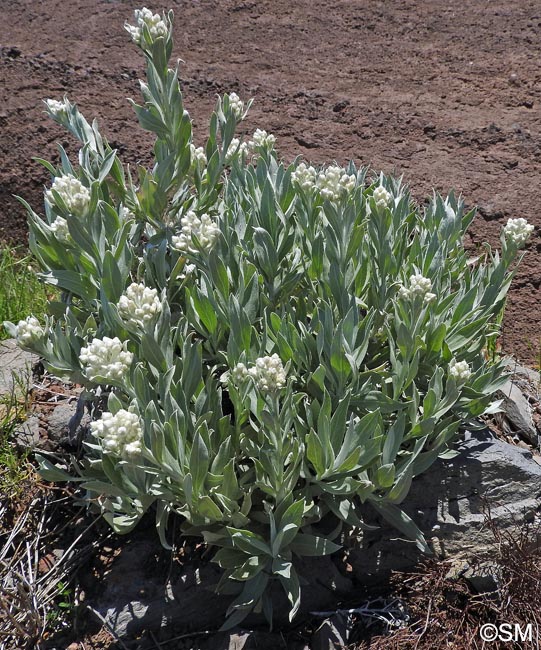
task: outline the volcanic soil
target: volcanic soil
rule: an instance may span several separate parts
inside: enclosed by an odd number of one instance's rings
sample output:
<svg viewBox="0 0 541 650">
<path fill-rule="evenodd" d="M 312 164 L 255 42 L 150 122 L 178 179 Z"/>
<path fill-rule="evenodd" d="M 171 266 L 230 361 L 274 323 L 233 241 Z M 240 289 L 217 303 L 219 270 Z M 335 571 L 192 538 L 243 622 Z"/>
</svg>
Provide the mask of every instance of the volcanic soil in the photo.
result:
<svg viewBox="0 0 541 650">
<path fill-rule="evenodd" d="M 376 2 L 357 0 L 269 0 L 264 2 L 233 0 L 169 0 L 165 5 L 151 4 L 152 10 L 175 9 L 175 57 L 180 58 L 185 103 L 194 121 L 195 134 L 201 144 L 217 93 L 235 90 L 242 98 L 256 98 L 249 117 L 242 125 L 245 135 L 260 127 L 276 134 L 278 150 L 287 161 L 299 155 L 316 163 L 355 160 L 387 173 L 403 175 L 417 201 L 423 202 L 433 189 L 461 193 L 468 207 L 478 206 L 479 212 L 466 241 L 474 248 L 486 241 L 497 246 L 500 229 L 508 218 L 524 217 L 537 227 L 512 286 L 501 339 L 504 349 L 529 365 L 538 365 L 541 352 L 541 215 L 538 208 L 541 185 L 541 75 L 540 60 L 541 8 L 537 0 L 465 1 L 456 4 L 444 0 Z M 48 173 L 31 158 L 58 159 L 57 141 L 75 155 L 75 142 L 44 114 L 42 99 L 70 97 L 88 118 L 98 118 L 102 130 L 125 163 L 149 163 L 151 140 L 138 126 L 126 98 L 140 96 L 137 79 L 143 77 L 144 59 L 121 26 L 132 14 L 135 3 L 125 0 L 0 0 L 4 25 L 0 42 L 0 241 L 26 243 L 26 215 L 12 194 L 19 194 L 41 211 L 43 186 L 49 183 Z"/>
</svg>

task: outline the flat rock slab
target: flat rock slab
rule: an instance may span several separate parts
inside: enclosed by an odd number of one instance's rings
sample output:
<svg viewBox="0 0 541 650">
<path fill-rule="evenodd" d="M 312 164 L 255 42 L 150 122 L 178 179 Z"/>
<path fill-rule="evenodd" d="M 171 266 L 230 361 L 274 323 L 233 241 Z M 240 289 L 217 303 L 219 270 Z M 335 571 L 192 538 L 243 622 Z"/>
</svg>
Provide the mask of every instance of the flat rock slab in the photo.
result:
<svg viewBox="0 0 541 650">
<path fill-rule="evenodd" d="M 488 513 L 499 529 L 511 532 L 527 522 L 534 522 L 541 510 L 541 466 L 534 461 L 530 452 L 497 439 L 488 429 L 466 434 L 466 438 L 457 448 L 460 454 L 450 461 L 439 460 L 426 472 L 414 480 L 411 491 L 402 507 L 423 531 L 437 557 L 467 562 L 471 560 L 489 560 L 494 552 L 495 539 L 487 522 Z M 408 570 L 424 557 L 411 542 L 401 539 L 398 533 L 384 524 L 380 530 L 366 533 L 358 547 L 353 548 L 349 559 L 356 577 L 366 582 L 379 582 L 393 570 Z"/>
<path fill-rule="evenodd" d="M 14 339 L 10 339 L 0 342 L 0 396 L 11 394 L 14 390 L 21 393 L 25 393 L 29 390 L 32 374 L 32 368 L 38 360 L 37 355 L 31 353 L 20 349 Z"/>
<path fill-rule="evenodd" d="M 132 638 L 143 633 L 151 632 L 158 634 L 166 628 L 188 632 L 207 630 L 217 631 L 225 621 L 227 608 L 235 596 L 217 595 L 214 590 L 221 576 L 221 570 L 213 562 L 190 559 L 184 561 L 173 561 L 171 553 L 160 546 L 155 529 L 136 532 L 134 538 L 120 548 L 109 568 L 100 592 L 90 599 L 92 609 L 97 612 L 108 628 L 118 638 Z M 327 609 L 334 606 L 343 595 L 351 592 L 352 583 L 340 574 L 331 560 L 324 558 L 304 558 L 299 568 L 300 574 L 311 581 L 302 589 L 299 619 L 316 609 Z M 209 645 L 209 650 L 234 648 L 243 649 L 265 647 L 251 635 L 239 633 L 217 635 L 219 645 Z M 281 587 L 276 584 L 274 617 L 276 625 L 286 625 L 289 608 Z M 244 621 L 247 626 L 261 626 L 267 630 L 268 626 L 260 616 L 254 615 Z"/>
</svg>

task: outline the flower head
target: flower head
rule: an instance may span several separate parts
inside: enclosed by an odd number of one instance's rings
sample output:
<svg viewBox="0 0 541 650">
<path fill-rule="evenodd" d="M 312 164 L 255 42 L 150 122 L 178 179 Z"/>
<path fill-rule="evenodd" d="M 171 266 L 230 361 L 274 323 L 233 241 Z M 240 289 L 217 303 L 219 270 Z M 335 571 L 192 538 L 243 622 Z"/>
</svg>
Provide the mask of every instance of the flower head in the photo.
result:
<svg viewBox="0 0 541 650">
<path fill-rule="evenodd" d="M 292 182 L 296 183 L 304 190 L 310 192 L 316 186 L 317 172 L 313 166 L 309 166 L 302 161 L 292 173 L 291 178 Z"/>
<path fill-rule="evenodd" d="M 378 209 L 383 209 L 389 207 L 392 199 L 392 195 L 381 185 L 374 190 L 372 195 Z"/>
<path fill-rule="evenodd" d="M 203 147 L 196 147 L 192 144 L 190 144 L 191 162 L 192 165 L 198 167 L 199 171 L 205 168 L 207 164 L 207 159 L 205 151 Z"/>
<path fill-rule="evenodd" d="M 125 27 L 134 42 L 139 45 L 143 45 L 143 30 L 146 25 L 153 42 L 160 37 L 166 38 L 168 34 L 168 25 L 159 14 L 153 14 L 152 11 L 145 7 L 134 11 L 135 19 L 137 24 L 134 26 L 126 23 Z"/>
<path fill-rule="evenodd" d="M 88 346 L 81 349 L 79 357 L 82 363 L 86 365 L 85 372 L 86 376 L 92 381 L 99 381 L 103 379 L 114 381 L 122 381 L 128 371 L 133 359 L 133 354 L 127 350 L 127 342 L 121 342 L 116 336 L 115 338 L 103 337 L 103 339 L 94 339 Z"/>
<path fill-rule="evenodd" d="M 30 346 L 44 336 L 44 331 L 39 322 L 34 316 L 29 316 L 25 320 L 18 321 L 16 336 L 18 343 L 24 346 Z"/>
<path fill-rule="evenodd" d="M 119 315 L 126 321 L 135 326 L 143 327 L 155 317 L 162 310 L 162 304 L 160 300 L 156 289 L 147 287 L 141 283 L 133 283 L 127 287 L 125 292 L 120 298 L 118 304 Z"/>
<path fill-rule="evenodd" d="M 503 227 L 504 237 L 512 241 L 518 248 L 526 243 L 534 229 L 534 226 L 530 224 L 523 218 L 518 218 L 516 219 L 508 219 L 507 224 Z"/>
<path fill-rule="evenodd" d="M 286 373 L 281 360 L 276 353 L 271 356 L 257 358 L 254 365 L 248 368 L 242 363 L 237 364 L 231 373 L 231 378 L 235 384 L 239 384 L 247 379 L 251 378 L 254 382 L 257 388 L 262 392 L 273 392 L 281 389 L 285 386 L 286 380 Z"/>
<path fill-rule="evenodd" d="M 95 421 L 90 424 L 92 434 L 101 440 L 103 452 L 119 456 L 125 460 L 129 460 L 142 454 L 143 433 L 139 417 L 137 414 L 129 410 L 121 409 L 115 414 L 108 412 L 103 413 L 100 420 Z"/>
<path fill-rule="evenodd" d="M 453 378 L 458 382 L 464 382 L 468 380 L 471 375 L 471 369 L 466 361 L 457 361 L 454 357 L 449 364 L 449 375 Z"/>
<path fill-rule="evenodd" d="M 420 274 L 415 274 L 410 276 L 410 282 L 409 287 L 401 286 L 398 293 L 399 297 L 406 300 L 412 300 L 420 296 L 426 304 L 432 302 L 436 299 L 436 294 L 431 292 L 432 287 L 432 283 L 430 279 L 425 277 Z"/>
<path fill-rule="evenodd" d="M 70 105 L 67 99 L 60 101 L 52 99 L 46 99 L 45 103 L 48 109 L 53 116 L 58 118 L 65 114 L 69 108 Z"/>
<path fill-rule="evenodd" d="M 220 230 L 216 222 L 206 213 L 198 217 L 193 211 L 189 211 L 181 220 L 181 234 L 172 238 L 173 247 L 183 253 L 196 253 L 198 249 L 194 247 L 193 239 L 195 235 L 202 249 L 207 252 L 211 249 Z"/>
<path fill-rule="evenodd" d="M 131 211 L 125 206 L 121 205 L 118 211 L 119 218 L 123 221 L 129 221 L 135 219 L 135 214 Z"/>
<path fill-rule="evenodd" d="M 260 129 L 256 129 L 252 137 L 252 139 L 248 144 L 249 148 L 253 150 L 258 149 L 262 149 L 271 150 L 274 146 L 276 139 L 274 135 L 269 133 L 265 130 Z"/>
<path fill-rule="evenodd" d="M 318 173 L 316 184 L 322 197 L 334 201 L 339 200 L 342 195 L 353 190 L 356 184 L 356 177 L 346 173 L 344 169 L 337 166 L 330 166 Z"/>
<path fill-rule="evenodd" d="M 66 242 L 69 238 L 69 232 L 68 223 L 66 219 L 60 216 L 58 216 L 49 226 L 50 230 L 54 233 L 57 239 L 62 242 Z"/>
<path fill-rule="evenodd" d="M 46 192 L 46 199 L 51 204 L 55 204 L 55 198 L 52 191 L 58 192 L 69 212 L 75 215 L 81 216 L 87 211 L 90 201 L 90 191 L 76 178 L 70 174 L 65 174 L 54 179 L 51 189 Z"/>
<path fill-rule="evenodd" d="M 229 104 L 231 109 L 237 118 L 238 120 L 242 119 L 244 112 L 244 103 L 235 92 L 229 93 Z"/>
<path fill-rule="evenodd" d="M 226 163 L 230 163 L 233 158 L 239 155 L 243 158 L 248 152 L 248 143 L 242 142 L 237 138 L 233 138 L 230 143 L 227 150 L 225 159 Z"/>
</svg>

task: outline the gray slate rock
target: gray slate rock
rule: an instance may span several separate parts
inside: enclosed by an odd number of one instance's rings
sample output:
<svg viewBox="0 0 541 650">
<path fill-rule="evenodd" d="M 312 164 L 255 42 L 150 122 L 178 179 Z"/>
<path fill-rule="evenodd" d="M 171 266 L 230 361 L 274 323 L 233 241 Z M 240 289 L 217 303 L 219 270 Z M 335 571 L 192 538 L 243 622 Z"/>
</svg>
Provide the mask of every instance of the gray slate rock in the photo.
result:
<svg viewBox="0 0 541 650">
<path fill-rule="evenodd" d="M 112 564 L 100 596 L 94 598 L 91 607 L 98 612 L 118 638 L 130 638 L 144 632 L 156 632 L 170 626 L 187 632 L 218 629 L 226 619 L 226 611 L 234 596 L 218 595 L 213 591 L 221 576 L 221 570 L 213 563 L 203 563 L 198 566 L 192 561 L 170 564 L 170 554 L 161 547 L 153 528 L 121 548 Z M 351 581 L 341 575 L 328 557 L 318 558 L 304 558 L 299 569 L 302 576 L 311 579 L 311 583 L 302 588 L 300 616 L 316 609 L 327 609 L 335 605 L 337 600 L 352 588 Z M 276 625 L 287 624 L 289 607 L 282 589 L 277 584 L 274 615 Z M 229 634 L 222 637 L 220 643 L 244 643 L 243 648 L 252 648 L 253 636 L 232 639 Z M 260 615 L 252 615 L 243 622 L 246 627 L 266 625 Z"/>
<path fill-rule="evenodd" d="M 530 368 L 526 367 L 511 359 L 505 368 L 515 376 L 522 377 L 526 379 L 535 386 L 539 387 L 541 390 L 541 373 L 537 371 Z"/>
<path fill-rule="evenodd" d="M 29 352 L 20 349 L 14 339 L 10 339 L 0 342 L 0 396 L 12 393 L 14 389 L 23 393 L 27 392 L 30 388 L 32 376 L 32 369 L 38 360 L 37 356 Z"/>
<path fill-rule="evenodd" d="M 40 421 L 38 415 L 30 415 L 26 420 L 17 426 L 14 432 L 16 443 L 19 447 L 26 449 L 33 449 L 39 446 L 40 440 Z"/>
<path fill-rule="evenodd" d="M 47 420 L 48 438 L 55 443 L 64 443 L 75 444 L 80 441 L 89 425 L 91 420 L 87 410 L 84 410 L 81 402 L 74 396 L 58 402 L 54 409 L 49 415 Z"/>
<path fill-rule="evenodd" d="M 539 435 L 532 419 L 532 408 L 528 400 L 521 389 L 514 380 L 508 380 L 504 386 L 496 393 L 496 397 L 503 400 L 502 406 L 504 410 L 502 421 L 503 428 L 507 434 L 516 434 L 529 443 L 537 447 L 539 443 Z"/>
<path fill-rule="evenodd" d="M 466 562 L 473 558 L 490 560 L 494 545 L 493 535 L 485 523 L 487 506 L 492 518 L 502 530 L 510 531 L 535 517 L 541 507 L 541 466 L 534 462 L 530 452 L 498 440 L 488 429 L 465 435 L 466 439 L 458 446 L 459 455 L 450 461 L 439 460 L 426 472 L 414 480 L 411 491 L 402 507 L 424 532 L 436 555 L 441 558 L 452 558 L 459 562 Z M 378 582 L 387 577 L 391 570 L 409 570 L 424 557 L 411 542 L 399 538 L 400 534 L 384 523 L 380 530 L 366 533 L 358 546 L 352 549 L 349 559 L 357 578 L 369 583 Z M 367 505 L 367 518 L 371 515 Z M 373 514 L 372 521 L 378 521 Z"/>
</svg>

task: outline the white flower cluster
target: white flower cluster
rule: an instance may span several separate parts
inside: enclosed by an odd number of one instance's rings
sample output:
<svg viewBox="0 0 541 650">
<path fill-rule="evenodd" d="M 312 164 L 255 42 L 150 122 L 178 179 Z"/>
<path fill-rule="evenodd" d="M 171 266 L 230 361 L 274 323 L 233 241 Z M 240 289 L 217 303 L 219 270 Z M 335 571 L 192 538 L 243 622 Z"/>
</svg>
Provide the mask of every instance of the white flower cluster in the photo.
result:
<svg viewBox="0 0 541 650">
<path fill-rule="evenodd" d="M 197 238 L 204 251 L 210 251 L 219 232 L 219 228 L 216 222 L 206 213 L 198 217 L 193 211 L 189 211 L 181 220 L 181 234 L 177 236 L 172 237 L 173 246 L 182 253 L 196 253 L 197 249 L 193 245 L 193 236 Z"/>
<path fill-rule="evenodd" d="M 47 107 L 53 116 L 58 117 L 66 113 L 69 108 L 70 104 L 67 100 L 60 101 L 52 99 L 46 99 L 45 102 Z"/>
<path fill-rule="evenodd" d="M 81 216 L 86 212 L 90 202 L 90 191 L 76 178 L 70 174 L 65 174 L 54 179 L 51 189 L 46 192 L 46 198 L 50 204 L 54 204 L 55 200 L 53 195 L 52 190 L 56 191 L 61 197 L 70 213 Z"/>
<path fill-rule="evenodd" d="M 431 293 L 432 283 L 430 279 L 425 277 L 420 274 L 415 274 L 410 276 L 410 287 L 401 286 L 398 293 L 399 297 L 407 300 L 414 299 L 417 297 L 422 297 L 425 303 L 432 303 L 436 298 L 436 294 Z"/>
<path fill-rule="evenodd" d="M 39 322 L 34 316 L 29 316 L 25 319 L 18 322 L 16 338 L 21 345 L 29 346 L 44 335 L 44 331 Z"/>
<path fill-rule="evenodd" d="M 458 361 L 453 358 L 449 364 L 449 375 L 454 378 L 458 382 L 464 382 L 469 379 L 472 373 L 468 364 L 466 361 Z"/>
<path fill-rule="evenodd" d="M 277 354 L 270 356 L 257 358 L 254 365 L 249 369 L 242 362 L 236 365 L 231 374 L 234 383 L 239 384 L 248 378 L 253 379 L 257 388 L 263 392 L 269 392 L 282 389 L 286 383 L 286 373 L 281 360 Z"/>
<path fill-rule="evenodd" d="M 248 144 L 249 148 L 253 150 L 258 149 L 266 149 L 271 150 L 274 146 L 276 138 L 273 134 L 267 133 L 267 131 L 258 128 L 254 133 L 251 140 Z"/>
<path fill-rule="evenodd" d="M 86 376 L 92 381 L 101 379 L 117 381 L 123 380 L 133 360 L 133 354 L 127 350 L 127 342 L 121 342 L 116 336 L 115 338 L 103 337 L 103 339 L 94 339 L 88 346 L 81 349 L 79 357 L 82 363 L 86 365 L 85 372 Z"/>
<path fill-rule="evenodd" d="M 516 219 L 508 219 L 507 223 L 504 227 L 503 230 L 505 237 L 515 243 L 519 247 L 526 243 L 534 229 L 534 226 L 530 224 L 523 218 L 518 218 Z"/>
<path fill-rule="evenodd" d="M 65 218 L 58 216 L 49 226 L 50 230 L 54 233 L 56 237 L 59 241 L 66 242 L 69 237 L 69 230 L 67 221 Z"/>
<path fill-rule="evenodd" d="M 336 166 L 330 166 L 319 172 L 312 166 L 308 166 L 304 163 L 300 163 L 297 168 L 292 174 L 292 181 L 301 186 L 303 190 L 310 191 L 317 187 L 322 197 L 334 201 L 338 200 L 345 192 L 349 192 L 355 188 L 356 183 L 356 179 L 355 175 L 347 174 L 343 168 Z"/>
<path fill-rule="evenodd" d="M 349 192 L 354 189 L 356 182 L 356 176 L 347 174 L 344 169 L 337 166 L 330 166 L 318 174 L 317 183 L 321 196 L 332 201 L 338 200 L 344 192 Z"/>
<path fill-rule="evenodd" d="M 230 163 L 233 158 L 238 154 L 243 158 L 248 152 L 248 147 L 247 143 L 241 141 L 237 138 L 233 138 L 230 144 L 226 153 L 226 163 Z"/>
<path fill-rule="evenodd" d="M 291 178 L 292 182 L 297 183 L 304 191 L 311 191 L 315 186 L 317 178 L 317 171 L 313 166 L 309 166 L 302 162 L 297 167 L 295 171 L 292 172 Z"/>
<path fill-rule="evenodd" d="M 126 460 L 141 455 L 142 451 L 143 433 L 139 417 L 137 414 L 125 409 L 121 409 L 115 414 L 108 412 L 103 413 L 100 420 L 95 421 L 90 424 L 92 434 L 101 440 L 104 452 L 116 455 Z"/>
<path fill-rule="evenodd" d="M 160 300 L 156 289 L 148 287 L 141 283 L 132 283 L 127 288 L 125 292 L 120 298 L 118 302 L 118 308 L 119 314 L 124 320 L 133 325 L 143 327 L 157 315 L 162 310 L 162 304 Z"/>
<path fill-rule="evenodd" d="M 129 221 L 135 219 L 135 214 L 131 211 L 125 206 L 121 205 L 118 212 L 119 218 L 123 221 Z"/>
<path fill-rule="evenodd" d="M 206 167 L 207 163 L 207 159 L 205 151 L 203 147 L 196 147 L 192 144 L 190 144 L 191 160 L 191 164 L 198 167 L 201 170 Z"/>
<path fill-rule="evenodd" d="M 243 117 L 244 109 L 244 103 L 235 92 L 229 93 L 229 104 L 231 109 L 239 121 Z"/>
<path fill-rule="evenodd" d="M 137 25 L 133 26 L 127 23 L 125 27 L 134 42 L 141 46 L 144 26 L 148 28 L 151 37 L 153 41 L 160 37 L 167 37 L 168 31 L 168 27 L 167 25 L 159 14 L 153 14 L 152 11 L 145 7 L 134 12 L 135 18 Z"/>
<path fill-rule="evenodd" d="M 383 209 L 389 207 L 392 199 L 392 195 L 381 185 L 374 190 L 372 195 L 378 209 Z"/>
</svg>

